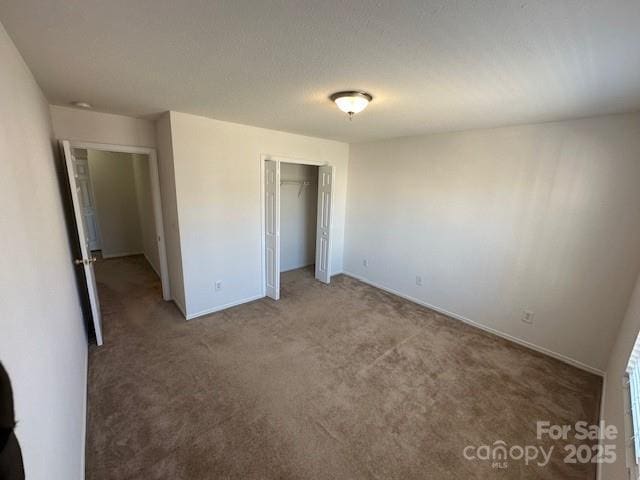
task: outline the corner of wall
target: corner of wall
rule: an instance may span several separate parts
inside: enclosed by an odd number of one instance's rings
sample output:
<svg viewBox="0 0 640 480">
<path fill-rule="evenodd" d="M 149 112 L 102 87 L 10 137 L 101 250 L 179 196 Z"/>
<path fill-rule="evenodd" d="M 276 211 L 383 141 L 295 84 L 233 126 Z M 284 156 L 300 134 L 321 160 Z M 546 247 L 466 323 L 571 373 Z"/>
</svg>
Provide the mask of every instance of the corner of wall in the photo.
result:
<svg viewBox="0 0 640 480">
<path fill-rule="evenodd" d="M 187 318 L 185 282 L 183 270 L 183 261 L 181 244 L 178 202 L 178 193 L 174 155 L 174 146 L 172 112 L 167 110 L 155 121 L 155 128 L 161 189 L 161 193 L 165 232 L 165 242 L 172 298 L 185 317 Z"/>
</svg>

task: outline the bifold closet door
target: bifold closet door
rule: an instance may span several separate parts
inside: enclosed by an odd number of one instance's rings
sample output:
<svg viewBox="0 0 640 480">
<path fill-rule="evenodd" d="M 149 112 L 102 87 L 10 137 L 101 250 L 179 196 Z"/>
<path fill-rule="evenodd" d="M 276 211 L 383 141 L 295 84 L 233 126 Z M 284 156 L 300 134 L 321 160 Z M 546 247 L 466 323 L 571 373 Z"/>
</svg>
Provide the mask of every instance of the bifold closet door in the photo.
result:
<svg viewBox="0 0 640 480">
<path fill-rule="evenodd" d="M 265 233 L 266 295 L 275 300 L 279 300 L 280 290 L 280 165 L 278 161 L 265 160 Z"/>
<path fill-rule="evenodd" d="M 316 248 L 315 278 L 320 281 L 328 284 L 330 282 L 331 238 L 332 198 L 332 192 L 334 176 L 332 166 L 320 166 L 318 174 L 318 198 Z"/>
</svg>

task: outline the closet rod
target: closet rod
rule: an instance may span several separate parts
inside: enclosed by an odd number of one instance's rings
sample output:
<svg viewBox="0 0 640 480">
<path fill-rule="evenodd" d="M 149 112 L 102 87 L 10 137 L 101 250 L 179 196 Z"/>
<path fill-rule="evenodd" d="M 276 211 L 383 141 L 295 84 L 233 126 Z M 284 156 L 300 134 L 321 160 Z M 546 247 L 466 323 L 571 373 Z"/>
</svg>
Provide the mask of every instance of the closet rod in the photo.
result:
<svg viewBox="0 0 640 480">
<path fill-rule="evenodd" d="M 284 179 L 279 183 L 284 184 L 296 184 L 311 185 L 313 182 L 310 180 L 298 180 L 288 179 Z"/>
<path fill-rule="evenodd" d="M 309 180 L 293 180 L 283 179 L 285 180 L 281 180 L 280 184 L 283 185 L 300 185 L 300 187 L 298 193 L 298 197 L 300 197 L 304 189 L 304 187 L 310 186 L 314 183 L 313 182 Z"/>
</svg>

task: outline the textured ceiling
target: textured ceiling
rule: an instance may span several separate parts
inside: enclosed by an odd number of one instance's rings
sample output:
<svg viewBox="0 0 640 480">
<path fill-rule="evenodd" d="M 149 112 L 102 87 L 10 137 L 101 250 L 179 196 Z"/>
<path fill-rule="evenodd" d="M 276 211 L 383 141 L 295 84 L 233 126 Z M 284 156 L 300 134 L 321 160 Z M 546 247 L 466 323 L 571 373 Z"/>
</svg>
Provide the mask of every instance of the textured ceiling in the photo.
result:
<svg viewBox="0 0 640 480">
<path fill-rule="evenodd" d="M 0 17 L 51 103 L 64 105 L 74 100 L 86 100 L 100 111 L 146 116 L 170 109 L 235 122 L 341 140 L 358 141 L 441 131 L 563 119 L 640 109 L 640 0 L 470 0 L 466 1 L 400 0 L 247 1 L 243 0 L 0 0 Z M 376 97 L 369 108 L 351 121 L 326 99 L 332 91 L 364 88 Z"/>
</svg>

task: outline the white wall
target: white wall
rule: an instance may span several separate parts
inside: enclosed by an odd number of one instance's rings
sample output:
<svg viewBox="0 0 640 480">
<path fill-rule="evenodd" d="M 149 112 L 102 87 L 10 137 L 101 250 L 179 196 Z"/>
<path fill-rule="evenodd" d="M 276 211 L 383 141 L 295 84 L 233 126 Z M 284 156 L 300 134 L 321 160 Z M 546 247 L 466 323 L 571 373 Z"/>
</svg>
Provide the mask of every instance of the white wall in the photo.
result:
<svg viewBox="0 0 640 480">
<path fill-rule="evenodd" d="M 219 121 L 187 114 L 171 112 L 170 117 L 176 184 L 180 239 L 185 285 L 187 315 L 191 317 L 261 296 L 263 283 L 262 276 L 260 154 L 268 154 L 333 163 L 336 172 L 332 264 L 333 274 L 342 271 L 345 208 L 347 183 L 348 145 L 343 143 Z M 223 282 L 223 289 L 215 293 L 213 284 L 219 280 Z"/>
<path fill-rule="evenodd" d="M 26 477 L 31 480 L 70 479 L 84 479 L 84 439 L 86 404 L 87 342 L 79 301 L 56 173 L 48 105 L 32 76 L 5 31 L 0 24 L 0 103 L 2 110 L 0 117 L 0 219 L 0 359 L 5 366 L 13 383 L 17 422 L 16 434 L 22 446 L 26 469 Z"/>
<path fill-rule="evenodd" d="M 102 255 L 106 258 L 143 253 L 143 240 L 140 216 L 138 212 L 138 202 L 134 172 L 134 159 L 132 154 L 88 149 L 88 156 L 89 167 L 101 237 Z"/>
<path fill-rule="evenodd" d="M 299 164 L 281 163 L 281 180 L 312 181 L 311 185 L 303 187 L 300 193 L 300 186 L 296 184 L 285 184 L 281 186 L 281 251 L 280 268 L 282 272 L 315 264 L 315 250 L 317 219 L 317 195 L 318 167 Z"/>
<path fill-rule="evenodd" d="M 149 159 L 148 155 L 132 154 L 133 163 L 135 187 L 139 219 L 142 236 L 143 252 L 147 260 L 158 275 L 160 277 L 160 263 L 153 204 Z"/>
<path fill-rule="evenodd" d="M 155 125 L 153 121 L 149 120 L 73 108 L 52 105 L 50 108 L 55 138 L 77 141 L 101 143 L 127 146 L 156 147 L 155 130 Z"/>
<path fill-rule="evenodd" d="M 345 269 L 353 274 L 504 333 L 603 371 L 640 268 L 640 115 L 636 114 L 416 137 L 351 145 Z M 520 321 L 524 308 L 536 312 L 533 326 Z M 416 286 L 416 275 L 423 276 L 423 286 Z M 369 268 L 363 267 L 363 259 L 369 259 Z"/>
<path fill-rule="evenodd" d="M 170 113 L 166 112 L 156 122 L 158 166 L 160 181 L 160 189 L 163 213 L 163 221 L 165 233 L 165 245 L 170 282 L 171 298 L 186 317 L 186 308 L 181 248 L 180 230 L 177 203 L 171 122 Z"/>
<path fill-rule="evenodd" d="M 615 425 L 618 429 L 619 434 L 615 441 L 617 456 L 617 461 L 612 464 L 603 464 L 601 480 L 624 480 L 628 479 L 625 460 L 625 432 L 624 395 L 628 394 L 628 389 L 623 387 L 623 379 L 629 358 L 636 339 L 640 331 L 640 276 L 639 276 L 629 305 L 608 362 L 604 389 L 605 395 L 603 402 L 603 420 L 608 424 Z M 614 443 L 608 440 L 609 444 Z"/>
</svg>

